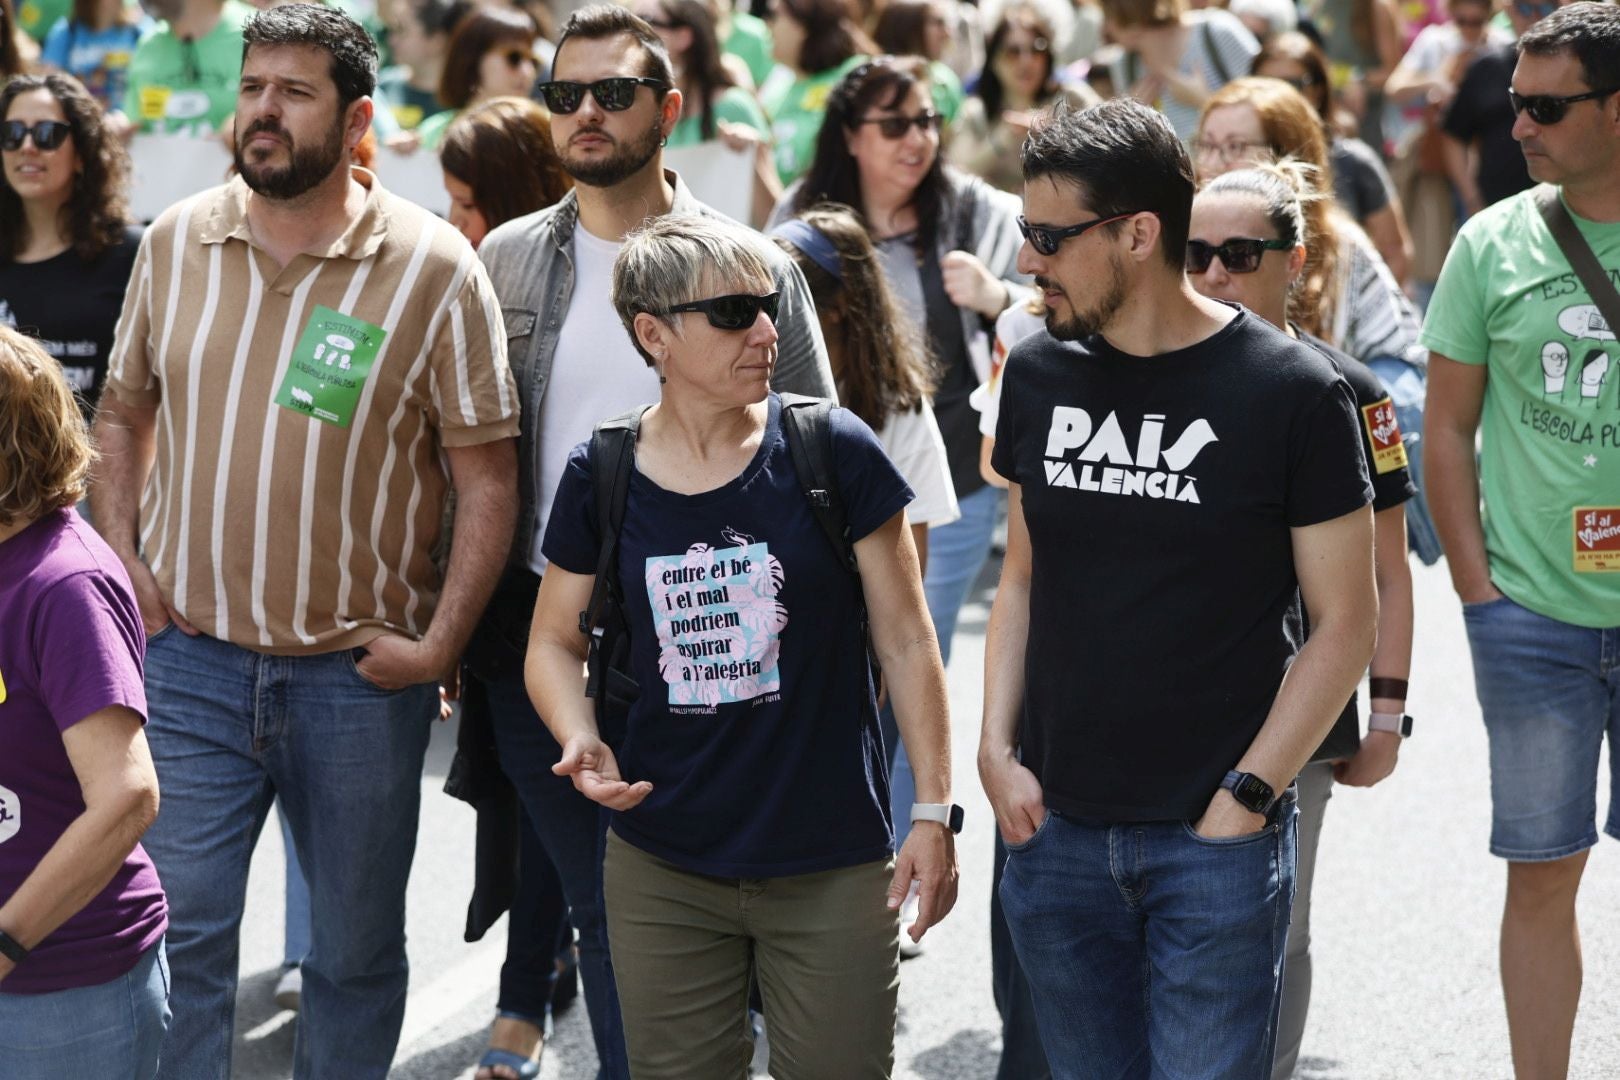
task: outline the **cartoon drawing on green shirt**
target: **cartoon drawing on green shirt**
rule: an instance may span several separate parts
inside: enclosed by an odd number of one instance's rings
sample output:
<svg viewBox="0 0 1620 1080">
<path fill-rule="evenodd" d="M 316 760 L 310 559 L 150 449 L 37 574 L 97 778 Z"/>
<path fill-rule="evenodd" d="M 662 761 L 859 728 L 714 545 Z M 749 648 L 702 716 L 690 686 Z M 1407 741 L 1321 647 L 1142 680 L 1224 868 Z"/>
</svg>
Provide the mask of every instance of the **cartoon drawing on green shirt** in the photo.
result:
<svg viewBox="0 0 1620 1080">
<path fill-rule="evenodd" d="M 1582 405 L 1589 401 L 1595 404 L 1601 395 L 1603 386 L 1611 363 L 1608 354 L 1601 349 L 1592 349 L 1584 356 L 1582 363 L 1580 386 L 1580 396 Z"/>
<path fill-rule="evenodd" d="M 1541 350 L 1541 363 L 1544 380 L 1544 397 L 1558 397 L 1563 394 L 1570 357 L 1569 350 L 1559 341 L 1548 341 Z"/>
</svg>

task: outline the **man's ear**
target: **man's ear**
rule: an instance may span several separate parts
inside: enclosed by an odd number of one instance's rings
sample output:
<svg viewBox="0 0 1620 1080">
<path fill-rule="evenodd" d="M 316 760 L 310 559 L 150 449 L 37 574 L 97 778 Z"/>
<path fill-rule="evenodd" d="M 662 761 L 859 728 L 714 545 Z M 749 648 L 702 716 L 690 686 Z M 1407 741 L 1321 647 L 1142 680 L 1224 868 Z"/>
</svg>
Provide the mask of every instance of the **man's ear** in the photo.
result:
<svg viewBox="0 0 1620 1080">
<path fill-rule="evenodd" d="M 684 97 L 680 90 L 671 88 L 665 95 L 661 104 L 660 126 L 664 139 L 668 138 L 681 118 L 684 106 Z"/>
<path fill-rule="evenodd" d="M 360 142 L 371 125 L 374 117 L 374 104 L 371 97 L 364 96 L 349 104 L 347 111 L 344 140 L 345 146 L 352 151 Z"/>
<path fill-rule="evenodd" d="M 1134 216 L 1126 226 L 1130 230 L 1131 242 L 1130 255 L 1133 260 L 1143 262 L 1160 257 L 1157 250 L 1163 234 L 1162 223 L 1156 214 L 1142 213 Z"/>
</svg>

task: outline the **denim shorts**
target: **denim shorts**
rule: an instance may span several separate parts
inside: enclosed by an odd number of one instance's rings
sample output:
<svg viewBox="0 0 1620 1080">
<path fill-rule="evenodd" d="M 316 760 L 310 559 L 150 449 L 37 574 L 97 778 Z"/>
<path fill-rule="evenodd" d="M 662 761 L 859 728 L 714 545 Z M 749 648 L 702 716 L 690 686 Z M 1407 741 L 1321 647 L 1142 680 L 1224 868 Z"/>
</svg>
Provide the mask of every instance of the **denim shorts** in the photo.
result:
<svg viewBox="0 0 1620 1080">
<path fill-rule="evenodd" d="M 1549 861 L 1575 854 L 1597 844 L 1596 798 L 1601 749 L 1606 732 L 1610 740 L 1611 803 L 1605 832 L 1620 839 L 1620 755 L 1613 751 L 1620 734 L 1620 627 L 1601 629 L 1578 627 L 1536 613 L 1505 597 L 1484 603 L 1465 605 L 1463 611 L 1472 655 L 1476 687 L 1489 740 L 1493 817 L 1490 851 L 1512 861 Z"/>
</svg>

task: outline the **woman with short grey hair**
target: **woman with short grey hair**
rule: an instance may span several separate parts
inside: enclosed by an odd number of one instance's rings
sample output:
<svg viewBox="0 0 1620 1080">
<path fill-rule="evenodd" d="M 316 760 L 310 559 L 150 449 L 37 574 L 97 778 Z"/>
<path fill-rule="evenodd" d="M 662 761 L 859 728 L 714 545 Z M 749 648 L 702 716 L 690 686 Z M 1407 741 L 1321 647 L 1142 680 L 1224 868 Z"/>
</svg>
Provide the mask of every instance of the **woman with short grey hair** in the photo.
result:
<svg viewBox="0 0 1620 1080">
<path fill-rule="evenodd" d="M 741 1078 L 751 1056 L 745 1025 L 750 975 L 756 971 L 771 1021 L 771 1074 L 782 1080 L 811 1077 L 881 1078 L 891 1075 L 897 998 L 898 907 L 914 879 L 922 891 L 915 938 L 950 911 L 956 895 L 946 688 L 904 509 L 913 496 L 870 429 L 842 408 L 803 425 L 830 438 L 826 497 L 843 507 L 856 573 L 822 526 L 783 426 L 817 411 L 769 392 L 777 344 L 774 283 L 757 235 L 710 218 L 664 217 L 628 237 L 614 267 L 612 300 L 638 351 L 660 374 L 661 400 L 640 413 L 613 569 L 630 638 L 629 668 L 640 690 L 610 747 L 583 690 L 580 612 L 590 607 L 602 543 L 594 486 L 590 442 L 573 450 L 542 545 L 551 568 L 542 580 L 525 668 L 530 695 L 564 752 L 558 767 L 587 796 L 614 811 L 605 860 L 605 898 L 631 1072 L 641 1078 Z M 896 857 L 868 642 L 883 673 L 916 774 L 919 825 Z"/>
</svg>

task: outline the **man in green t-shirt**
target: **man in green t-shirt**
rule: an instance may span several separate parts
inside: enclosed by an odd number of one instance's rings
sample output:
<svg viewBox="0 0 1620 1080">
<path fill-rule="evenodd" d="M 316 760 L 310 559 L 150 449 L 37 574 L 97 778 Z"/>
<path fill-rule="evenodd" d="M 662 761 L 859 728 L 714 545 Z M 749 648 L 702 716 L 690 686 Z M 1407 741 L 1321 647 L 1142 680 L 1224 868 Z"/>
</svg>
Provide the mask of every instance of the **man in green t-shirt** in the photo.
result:
<svg viewBox="0 0 1620 1080">
<path fill-rule="evenodd" d="M 219 130 L 234 113 L 243 49 L 242 26 L 253 10 L 237 0 L 145 0 L 151 11 L 165 20 L 141 40 L 130 62 L 124 112 L 139 132 L 207 134 Z"/>
<path fill-rule="evenodd" d="M 1428 497 L 1464 614 L 1491 756 L 1492 852 L 1510 861 L 1500 957 L 1515 1072 L 1520 1077 L 1566 1076 L 1581 979 L 1575 897 L 1590 848 L 1596 844 L 1596 780 L 1604 735 L 1620 731 L 1620 354 L 1615 333 L 1544 223 L 1533 190 L 1497 203 L 1466 223 L 1446 261 L 1428 315 L 1422 342 L 1431 349 L 1425 434 Z M 1557 187 L 1565 207 L 1611 281 L 1620 281 L 1620 7 L 1582 1 L 1551 14 L 1522 36 L 1513 78 L 1515 130 L 1533 179 Z M 1617 773 L 1605 832 L 1620 839 L 1620 777 Z M 1476 466 L 1476 430 L 1483 448 Z"/>
</svg>

